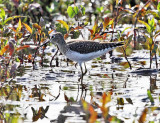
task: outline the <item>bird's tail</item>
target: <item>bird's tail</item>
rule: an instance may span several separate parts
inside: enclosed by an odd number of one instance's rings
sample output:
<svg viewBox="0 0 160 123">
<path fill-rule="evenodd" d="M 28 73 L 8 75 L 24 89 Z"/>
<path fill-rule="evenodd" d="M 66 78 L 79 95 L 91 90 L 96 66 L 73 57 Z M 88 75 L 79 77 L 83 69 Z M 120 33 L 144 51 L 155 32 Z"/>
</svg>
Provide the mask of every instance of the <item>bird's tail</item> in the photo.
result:
<svg viewBox="0 0 160 123">
<path fill-rule="evenodd" d="M 113 49 L 117 47 L 123 46 L 124 45 L 124 41 L 120 41 L 122 42 L 114 42 L 108 43 L 109 47 Z"/>
</svg>

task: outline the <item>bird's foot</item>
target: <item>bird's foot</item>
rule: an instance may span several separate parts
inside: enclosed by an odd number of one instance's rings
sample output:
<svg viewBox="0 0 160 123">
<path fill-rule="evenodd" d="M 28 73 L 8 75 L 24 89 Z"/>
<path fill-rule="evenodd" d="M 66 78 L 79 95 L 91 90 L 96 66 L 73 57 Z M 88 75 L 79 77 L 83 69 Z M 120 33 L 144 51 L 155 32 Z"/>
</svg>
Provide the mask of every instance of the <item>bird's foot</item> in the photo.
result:
<svg viewBox="0 0 160 123">
<path fill-rule="evenodd" d="M 82 83 L 81 84 L 82 89 L 86 89 L 87 86 L 84 84 L 83 83 L 83 78 L 81 77 L 77 80 Z"/>
<path fill-rule="evenodd" d="M 79 77 L 78 81 L 82 83 L 83 79 L 82 75 L 81 77 Z"/>
</svg>

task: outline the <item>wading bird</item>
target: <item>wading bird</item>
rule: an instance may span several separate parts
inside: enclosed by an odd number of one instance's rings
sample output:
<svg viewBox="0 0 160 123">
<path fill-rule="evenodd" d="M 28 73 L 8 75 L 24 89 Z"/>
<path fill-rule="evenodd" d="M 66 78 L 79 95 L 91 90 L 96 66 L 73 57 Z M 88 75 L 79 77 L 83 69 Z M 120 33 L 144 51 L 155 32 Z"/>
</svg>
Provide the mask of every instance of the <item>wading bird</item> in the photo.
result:
<svg viewBox="0 0 160 123">
<path fill-rule="evenodd" d="M 78 41 L 80 40 L 68 42 L 65 41 L 63 36 L 60 32 L 56 32 L 51 35 L 51 40 L 50 40 L 53 44 L 57 45 L 57 46 L 62 54 L 64 55 L 69 59 L 73 61 L 75 61 L 79 64 L 81 71 L 81 75 L 80 80 L 81 78 L 81 83 L 82 85 L 83 76 L 86 74 L 87 70 L 85 65 L 85 72 L 83 72 L 82 65 L 82 63 L 86 63 L 85 62 L 93 59 L 103 55 L 104 54 L 119 46 L 125 45 L 124 44 L 124 42 L 114 42 L 110 43 L 102 42 L 104 43 L 95 42 L 91 40 L 82 41 L 84 40 Z"/>
</svg>

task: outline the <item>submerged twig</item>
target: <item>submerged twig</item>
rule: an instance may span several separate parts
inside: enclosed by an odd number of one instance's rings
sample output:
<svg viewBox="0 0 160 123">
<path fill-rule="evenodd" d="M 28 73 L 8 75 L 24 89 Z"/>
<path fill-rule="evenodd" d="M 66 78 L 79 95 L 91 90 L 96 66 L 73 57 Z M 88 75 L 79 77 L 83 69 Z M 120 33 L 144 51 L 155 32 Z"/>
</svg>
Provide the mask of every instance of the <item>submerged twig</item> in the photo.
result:
<svg viewBox="0 0 160 123">
<path fill-rule="evenodd" d="M 39 48 L 42 48 L 40 47 L 45 46 L 49 43 L 51 42 L 49 41 L 47 41 L 41 45 L 37 47 L 34 55 L 32 63 L 33 67 L 34 70 L 35 57 L 36 58 Z"/>
<path fill-rule="evenodd" d="M 127 57 L 124 47 L 122 47 L 125 59 L 126 59 L 130 68 L 131 70 L 132 68 L 132 67 Z"/>
<path fill-rule="evenodd" d="M 50 68 L 52 66 L 52 62 L 54 58 L 57 54 L 59 49 L 57 49 L 50 62 Z"/>
<path fill-rule="evenodd" d="M 158 65 L 156 52 L 155 53 L 155 59 L 156 67 L 158 70 Z"/>
</svg>

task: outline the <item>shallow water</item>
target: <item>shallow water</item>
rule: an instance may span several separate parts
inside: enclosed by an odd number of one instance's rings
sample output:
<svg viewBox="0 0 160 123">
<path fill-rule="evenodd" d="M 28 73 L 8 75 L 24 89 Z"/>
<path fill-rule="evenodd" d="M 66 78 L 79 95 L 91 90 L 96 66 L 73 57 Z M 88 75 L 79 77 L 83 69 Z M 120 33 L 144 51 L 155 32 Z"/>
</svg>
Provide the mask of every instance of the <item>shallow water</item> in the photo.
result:
<svg viewBox="0 0 160 123">
<path fill-rule="evenodd" d="M 87 68 L 88 72 L 84 77 L 83 84 L 86 84 L 86 89 L 82 93 L 81 85 L 78 79 L 80 75 L 80 70 L 79 66 L 75 67 L 75 63 L 71 61 L 67 61 L 65 57 L 59 53 L 57 55 L 55 59 L 52 64 L 54 66 L 49 68 L 49 63 L 54 52 L 50 56 L 46 53 L 50 53 L 52 49 L 48 48 L 46 51 L 44 67 L 41 67 L 38 63 L 38 57 L 37 59 L 36 70 L 33 71 L 32 64 L 27 63 L 23 66 L 21 66 L 17 72 L 17 76 L 12 80 L 8 80 L 9 82 L 2 85 L 0 100 L 1 105 L 1 109 L 0 113 L 7 117 L 5 121 L 16 122 L 32 122 L 34 121 L 39 123 L 42 122 L 65 122 L 82 122 L 86 122 L 84 117 L 85 117 L 81 102 L 81 98 L 84 98 L 87 102 L 91 102 L 91 94 L 95 96 L 94 100 L 98 103 L 100 102 L 99 97 L 104 92 L 113 91 L 111 103 L 110 101 L 109 106 L 109 113 L 111 116 L 115 116 L 123 121 L 128 122 L 137 122 L 146 106 L 150 110 L 147 114 L 146 120 L 151 121 L 160 122 L 160 109 L 158 108 L 152 111 L 152 107 L 159 107 L 160 95 L 160 75 L 158 71 L 148 74 L 144 72 L 140 72 L 130 73 L 138 68 L 143 67 L 143 62 L 146 61 L 145 68 L 149 67 L 149 55 L 148 51 L 144 50 L 138 50 L 129 57 L 129 60 L 133 68 L 132 70 L 131 70 L 123 64 L 127 61 L 123 57 L 119 57 L 119 53 L 115 50 L 114 50 L 112 58 L 109 58 L 109 54 L 108 54 L 100 59 L 95 59 L 86 63 Z M 154 104 L 152 104 L 147 95 L 147 90 L 151 90 L 150 91 L 154 99 Z M 68 104 L 67 103 L 65 96 L 75 101 Z M 124 104 L 118 103 L 119 99 L 123 100 Z M 101 116 L 97 121 L 104 122 Z M 155 68 L 155 64 L 153 64 L 153 68 Z M 98 114 L 101 111 L 97 110 Z"/>
</svg>

